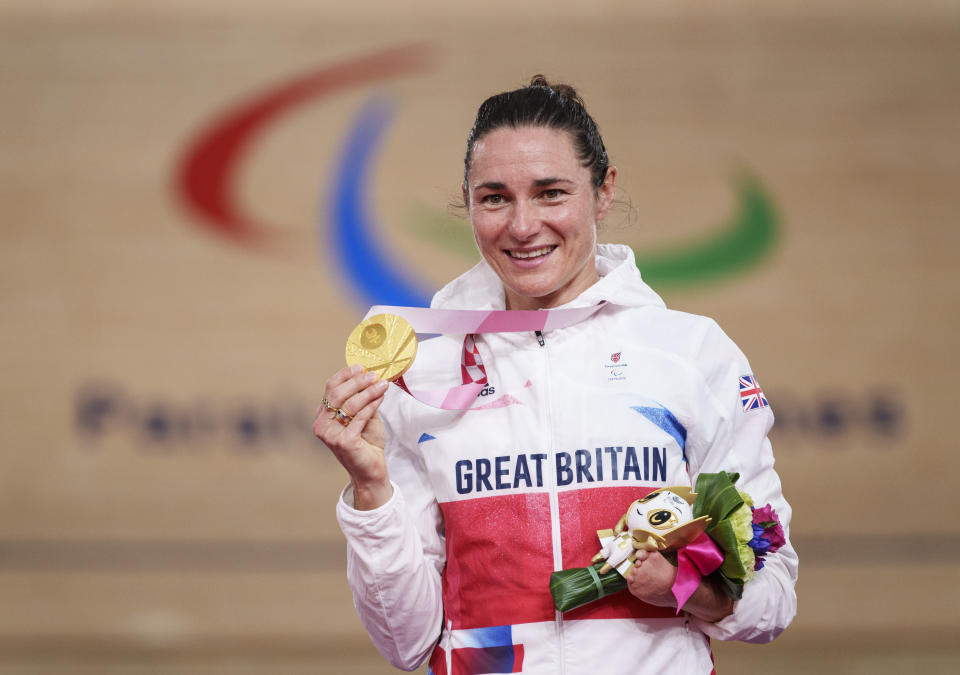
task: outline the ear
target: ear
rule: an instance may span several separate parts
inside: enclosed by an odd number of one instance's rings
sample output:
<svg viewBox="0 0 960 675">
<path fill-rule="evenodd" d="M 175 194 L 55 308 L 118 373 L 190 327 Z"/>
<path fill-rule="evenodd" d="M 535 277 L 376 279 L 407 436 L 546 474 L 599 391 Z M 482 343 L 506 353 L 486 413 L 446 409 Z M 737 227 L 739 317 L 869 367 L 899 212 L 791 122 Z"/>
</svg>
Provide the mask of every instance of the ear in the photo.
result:
<svg viewBox="0 0 960 675">
<path fill-rule="evenodd" d="M 614 203 L 616 191 L 616 186 L 617 168 L 614 166 L 610 166 L 602 184 L 597 190 L 595 221 L 600 222 L 608 215 Z"/>
<path fill-rule="evenodd" d="M 461 185 L 462 194 L 463 202 L 469 211 L 470 206 L 468 189 L 466 181 L 463 181 Z"/>
</svg>

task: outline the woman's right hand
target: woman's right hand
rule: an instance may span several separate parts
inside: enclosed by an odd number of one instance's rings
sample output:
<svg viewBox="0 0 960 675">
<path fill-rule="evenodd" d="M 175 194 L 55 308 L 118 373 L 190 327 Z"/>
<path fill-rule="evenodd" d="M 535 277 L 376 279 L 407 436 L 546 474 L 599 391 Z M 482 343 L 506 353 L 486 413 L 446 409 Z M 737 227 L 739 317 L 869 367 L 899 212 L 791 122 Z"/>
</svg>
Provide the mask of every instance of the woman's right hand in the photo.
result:
<svg viewBox="0 0 960 675">
<path fill-rule="evenodd" d="M 354 496 L 354 507 L 360 510 L 370 510 L 380 506 L 390 499 L 393 491 L 388 475 L 384 456 L 385 432 L 377 411 L 384 398 L 389 383 L 367 372 L 359 364 L 342 368 L 326 382 L 324 390 L 325 404 L 318 409 L 313 429 L 316 436 L 325 443 L 350 475 Z M 352 418 L 346 426 L 336 418 L 336 408 Z"/>
</svg>

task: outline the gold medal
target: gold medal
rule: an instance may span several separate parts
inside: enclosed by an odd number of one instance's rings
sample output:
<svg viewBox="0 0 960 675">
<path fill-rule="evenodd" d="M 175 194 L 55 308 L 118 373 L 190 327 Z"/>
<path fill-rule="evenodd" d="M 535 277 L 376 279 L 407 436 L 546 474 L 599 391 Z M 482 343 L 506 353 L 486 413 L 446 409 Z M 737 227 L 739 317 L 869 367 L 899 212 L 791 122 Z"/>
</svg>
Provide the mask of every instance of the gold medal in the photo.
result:
<svg viewBox="0 0 960 675">
<path fill-rule="evenodd" d="M 382 379 L 392 381 L 400 377 L 413 363 L 417 350 L 417 342 L 415 332 L 407 321 L 399 316 L 391 314 L 378 314 L 366 319 L 353 329 L 347 341 L 345 354 L 347 365 L 361 364 L 368 372 L 373 372 Z"/>
</svg>

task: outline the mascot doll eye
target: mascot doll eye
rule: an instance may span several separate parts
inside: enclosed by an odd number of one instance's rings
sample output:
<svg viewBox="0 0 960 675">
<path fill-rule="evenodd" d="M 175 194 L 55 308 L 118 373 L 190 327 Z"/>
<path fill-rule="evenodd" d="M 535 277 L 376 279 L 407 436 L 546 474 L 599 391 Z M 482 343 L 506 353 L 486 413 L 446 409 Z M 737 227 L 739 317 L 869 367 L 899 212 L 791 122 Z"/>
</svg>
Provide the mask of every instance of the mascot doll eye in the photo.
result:
<svg viewBox="0 0 960 675">
<path fill-rule="evenodd" d="M 664 509 L 660 509 L 649 513 L 647 518 L 649 523 L 654 529 L 661 530 L 671 529 L 677 524 L 678 518 L 672 511 Z"/>
</svg>

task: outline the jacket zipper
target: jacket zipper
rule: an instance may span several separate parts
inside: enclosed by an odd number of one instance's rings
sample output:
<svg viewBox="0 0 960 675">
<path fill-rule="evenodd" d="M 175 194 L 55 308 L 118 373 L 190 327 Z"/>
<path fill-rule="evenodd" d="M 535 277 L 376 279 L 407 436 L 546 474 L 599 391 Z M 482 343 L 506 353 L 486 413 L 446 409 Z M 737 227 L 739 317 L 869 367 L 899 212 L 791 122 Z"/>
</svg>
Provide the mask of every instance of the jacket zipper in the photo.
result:
<svg viewBox="0 0 960 675">
<path fill-rule="evenodd" d="M 555 462 L 554 455 L 556 450 L 555 445 L 554 429 L 552 419 L 552 402 L 550 382 L 549 351 L 545 349 L 545 341 L 541 331 L 534 331 L 540 348 L 544 348 L 544 381 L 545 417 L 548 433 L 549 453 L 550 461 Z M 555 569 L 560 569 L 562 562 L 562 553 L 559 517 L 559 501 L 555 473 L 550 485 L 549 498 L 553 552 L 553 564 Z M 555 623 L 557 632 L 558 648 L 559 671 L 560 675 L 565 674 L 565 655 L 564 626 L 562 612 L 555 611 Z"/>
</svg>

